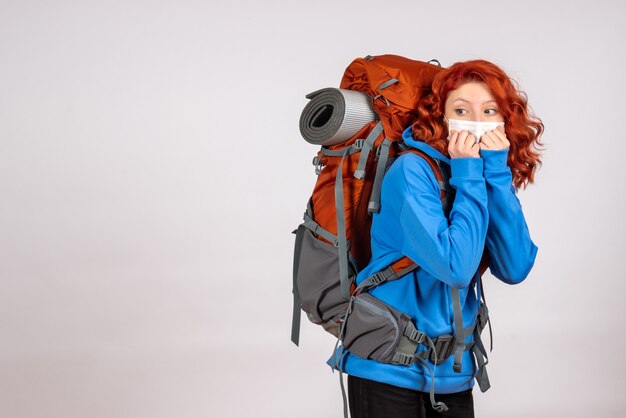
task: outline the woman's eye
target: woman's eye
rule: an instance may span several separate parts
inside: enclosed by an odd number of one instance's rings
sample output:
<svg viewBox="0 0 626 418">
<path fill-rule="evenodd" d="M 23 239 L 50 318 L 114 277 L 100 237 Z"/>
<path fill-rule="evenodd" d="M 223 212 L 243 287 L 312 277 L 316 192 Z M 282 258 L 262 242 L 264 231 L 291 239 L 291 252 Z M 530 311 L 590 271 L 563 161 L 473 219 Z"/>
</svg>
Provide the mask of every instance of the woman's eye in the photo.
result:
<svg viewBox="0 0 626 418">
<path fill-rule="evenodd" d="M 463 115 L 466 113 L 462 113 L 467 111 L 464 109 L 456 109 L 454 110 L 457 115 Z"/>
<path fill-rule="evenodd" d="M 495 109 L 492 108 L 490 109 L 485 110 L 485 114 L 492 115 L 494 115 L 498 113 L 499 112 Z"/>
</svg>

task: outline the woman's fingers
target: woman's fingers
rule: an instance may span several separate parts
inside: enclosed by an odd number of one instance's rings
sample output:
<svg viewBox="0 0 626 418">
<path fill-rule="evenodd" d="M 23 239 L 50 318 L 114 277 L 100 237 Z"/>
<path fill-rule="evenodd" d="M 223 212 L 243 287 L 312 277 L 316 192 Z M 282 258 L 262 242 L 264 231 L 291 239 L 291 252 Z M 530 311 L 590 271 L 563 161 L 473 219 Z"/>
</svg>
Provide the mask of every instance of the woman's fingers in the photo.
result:
<svg viewBox="0 0 626 418">
<path fill-rule="evenodd" d="M 493 140 L 489 135 L 489 132 L 485 132 L 487 133 L 484 133 L 480 140 L 480 147 L 483 151 L 484 150 L 494 149 L 494 145 Z"/>
<path fill-rule="evenodd" d="M 460 144 L 461 145 L 467 149 L 472 147 L 471 146 L 476 142 L 476 140 L 475 136 L 468 131 L 467 130 L 463 130 L 459 132 L 459 136 L 458 140 Z"/>
<path fill-rule="evenodd" d="M 510 143 L 507 138 L 505 130 L 503 126 L 498 126 L 495 130 L 491 131 L 496 135 L 496 137 L 500 139 L 501 143 L 503 144 L 503 148 L 506 148 L 510 146 Z"/>
<path fill-rule="evenodd" d="M 495 150 L 509 148 L 510 144 L 506 137 L 506 133 L 502 127 L 498 126 L 496 129 L 486 132 L 481 139 L 481 143 L 485 145 L 480 149 L 493 149 Z"/>
<path fill-rule="evenodd" d="M 467 157 L 478 157 L 479 146 L 474 136 L 466 130 L 458 131 L 451 131 L 450 136 L 450 141 L 448 147 L 448 151 L 452 158 Z"/>
</svg>

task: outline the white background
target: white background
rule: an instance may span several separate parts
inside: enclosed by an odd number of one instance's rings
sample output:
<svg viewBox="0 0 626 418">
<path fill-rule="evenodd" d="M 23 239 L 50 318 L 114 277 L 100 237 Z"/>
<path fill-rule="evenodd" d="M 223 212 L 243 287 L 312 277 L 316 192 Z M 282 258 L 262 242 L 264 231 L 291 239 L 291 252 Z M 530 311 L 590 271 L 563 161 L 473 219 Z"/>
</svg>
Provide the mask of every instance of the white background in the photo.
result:
<svg viewBox="0 0 626 418">
<path fill-rule="evenodd" d="M 300 138 L 298 122 L 307 92 L 337 85 L 346 66 L 358 56 L 392 53 L 420 60 L 439 59 L 443 65 L 478 57 L 495 62 L 517 80 L 546 126 L 546 151 L 534 185 L 519 193 L 531 234 L 539 249 L 535 266 L 525 283 L 511 287 L 486 274 L 486 292 L 495 333 L 489 369 L 492 387 L 486 394 L 475 388 L 476 417 L 623 417 L 626 340 L 623 334 L 625 237 L 622 111 L 625 94 L 624 7 L 620 1 L 463 2 L 387 1 L 236 1 L 216 4 L 206 1 L 0 1 L 0 416 L 9 418 L 338 417 L 342 413 L 338 379 L 325 364 L 335 341 L 320 328 L 304 322 L 300 349 L 289 343 L 293 235 L 316 179 L 310 162 L 317 149 Z"/>
</svg>

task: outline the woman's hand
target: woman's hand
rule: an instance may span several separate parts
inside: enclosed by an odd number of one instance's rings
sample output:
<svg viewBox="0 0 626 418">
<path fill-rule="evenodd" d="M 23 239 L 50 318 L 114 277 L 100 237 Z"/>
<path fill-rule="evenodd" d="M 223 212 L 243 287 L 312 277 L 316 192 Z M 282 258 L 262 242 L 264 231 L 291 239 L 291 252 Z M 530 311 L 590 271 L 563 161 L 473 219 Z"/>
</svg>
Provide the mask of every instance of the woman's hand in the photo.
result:
<svg viewBox="0 0 626 418">
<path fill-rule="evenodd" d="M 450 133 L 450 139 L 448 145 L 448 152 L 451 158 L 462 158 L 471 157 L 480 158 L 479 152 L 480 148 L 474 135 L 470 134 L 467 130 L 457 131 L 452 130 Z"/>
<path fill-rule="evenodd" d="M 510 143 L 508 140 L 503 126 L 499 126 L 495 129 L 487 132 L 481 137 L 480 145 L 480 149 L 485 150 L 500 150 L 505 149 L 510 147 Z"/>
</svg>

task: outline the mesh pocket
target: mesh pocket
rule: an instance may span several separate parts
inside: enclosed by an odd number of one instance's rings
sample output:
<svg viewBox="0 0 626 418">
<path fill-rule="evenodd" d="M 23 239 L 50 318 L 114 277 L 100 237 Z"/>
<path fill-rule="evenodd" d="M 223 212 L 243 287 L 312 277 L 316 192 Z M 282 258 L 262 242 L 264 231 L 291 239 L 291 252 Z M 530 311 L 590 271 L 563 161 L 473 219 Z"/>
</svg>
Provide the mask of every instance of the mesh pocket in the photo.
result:
<svg viewBox="0 0 626 418">
<path fill-rule="evenodd" d="M 298 262 L 296 279 L 298 291 L 300 295 L 302 308 L 312 322 L 321 325 L 333 335 L 338 336 L 339 327 L 338 318 L 346 309 L 348 301 L 341 296 L 338 252 L 335 246 L 316 238 L 310 230 L 304 227 L 300 227 L 297 234 L 302 234 L 301 246 L 295 250 L 300 252 Z M 353 265 L 349 263 L 349 279 L 354 281 L 355 271 Z"/>
<path fill-rule="evenodd" d="M 355 298 L 352 311 L 347 319 L 343 344 L 350 352 L 362 358 L 375 360 L 385 363 L 391 363 L 393 357 L 410 317 L 386 304 L 368 293 L 362 293 Z"/>
</svg>

